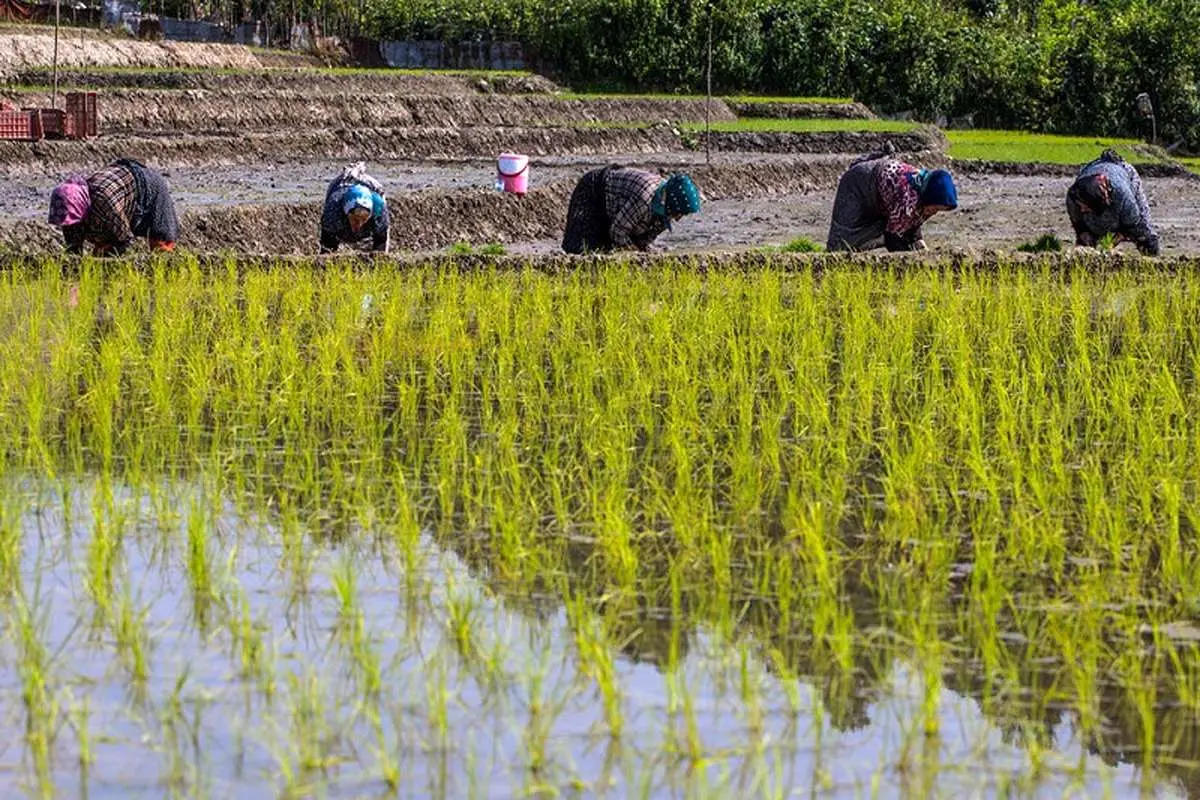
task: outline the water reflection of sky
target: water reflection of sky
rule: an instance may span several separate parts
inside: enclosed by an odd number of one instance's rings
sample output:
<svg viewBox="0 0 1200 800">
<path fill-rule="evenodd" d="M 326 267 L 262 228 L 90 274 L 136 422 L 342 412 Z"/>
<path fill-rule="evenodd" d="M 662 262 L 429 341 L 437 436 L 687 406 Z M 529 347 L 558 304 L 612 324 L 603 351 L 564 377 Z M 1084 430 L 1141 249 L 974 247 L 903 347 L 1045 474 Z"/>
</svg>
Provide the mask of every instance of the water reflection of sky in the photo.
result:
<svg viewBox="0 0 1200 800">
<path fill-rule="evenodd" d="M 826 797 L 987 796 L 1006 793 L 1052 797 L 1130 796 L 1151 787 L 1159 796 L 1184 796 L 1172 785 L 1141 786 L 1139 772 L 1129 765 L 1109 767 L 1080 743 L 1069 720 L 1058 723 L 1034 784 L 1021 783 L 1033 770 L 1030 751 L 1007 740 L 973 700 L 942 687 L 936 696 L 939 737 L 920 736 L 924 684 L 915 665 L 895 661 L 858 729 L 836 730 L 816 688 L 802 680 L 787 684 L 765 666 L 749 644 L 729 642 L 713 630 L 696 631 L 680 667 L 671 674 L 621 655 L 615 662 L 622 698 L 623 733 L 612 738 L 596 686 L 580 671 L 565 608 L 541 603 L 542 616 L 521 611 L 476 579 L 461 560 L 422 535 L 418 562 L 406 567 L 390 545 L 326 547 L 310 542 L 311 572 L 302 593 L 285 563 L 282 533 L 274 520 L 240 515 L 228 502 L 207 529 L 219 591 L 232 598 L 239 588 L 263 632 L 276 673 L 274 698 L 267 702 L 253 680 L 240 676 L 219 614 L 205 630 L 197 624 L 185 566 L 188 491 L 173 496 L 174 522 L 157 525 L 158 504 L 117 491 L 118 506 L 126 509 L 120 569 L 143 611 L 152 646 L 148 684 L 133 688 L 108 628 L 93 629 L 87 566 L 94 522 L 91 489 L 74 489 L 68 525 L 57 493 L 47 492 L 21 508 L 24 593 L 36 599 L 52 661 L 51 682 L 63 711 L 53 763 L 58 796 L 81 795 L 74 711 L 86 699 L 94 759 L 86 792 L 92 798 L 160 797 L 170 793 L 229 797 L 274 796 L 282 785 L 280 764 L 296 760 L 295 744 L 304 738 L 295 708 L 306 681 L 315 678 L 332 761 L 315 777 L 330 798 L 387 795 L 377 767 L 381 750 L 398 759 L 401 796 L 509 797 L 536 789 L 539 781 L 567 796 L 785 796 L 792 793 Z M 11 628 L 1 641 L 0 796 L 29 786 L 17 644 Z M 368 638 L 379 655 L 384 682 L 377 702 L 367 703 L 350 673 L 332 576 L 348 563 L 354 574 Z M 489 679 L 476 659 L 461 658 L 447 623 L 451 604 L 472 605 L 474 652 L 496 657 L 499 678 Z M 545 709 L 545 765 L 535 779 L 527 768 L 534 705 Z M 686 757 L 687 727 L 680 709 L 690 703 L 701 743 L 699 761 Z M 741 698 L 744 674 L 756 689 L 761 721 Z M 446 733 L 440 736 L 432 719 L 444 686 Z M 375 725 L 362 712 L 365 703 L 384 709 Z M 167 722 L 174 694 L 184 722 Z"/>
</svg>

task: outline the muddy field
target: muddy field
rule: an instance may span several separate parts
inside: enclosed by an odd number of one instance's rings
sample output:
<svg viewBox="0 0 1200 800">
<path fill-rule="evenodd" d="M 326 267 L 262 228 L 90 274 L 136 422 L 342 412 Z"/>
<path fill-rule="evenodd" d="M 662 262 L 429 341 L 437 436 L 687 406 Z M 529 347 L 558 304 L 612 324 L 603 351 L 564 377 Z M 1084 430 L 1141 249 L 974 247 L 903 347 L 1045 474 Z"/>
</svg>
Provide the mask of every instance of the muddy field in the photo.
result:
<svg viewBox="0 0 1200 800">
<path fill-rule="evenodd" d="M 961 209 L 931 221 L 925 235 L 933 248 L 1009 249 L 1051 231 L 1070 239 L 1063 198 L 1072 171 L 1068 166 L 948 162 L 943 134 L 931 127 L 904 133 L 713 133 L 710 166 L 705 166 L 705 136 L 678 127 L 705 118 L 705 102 L 686 98 L 574 98 L 550 93 L 560 88 L 538 76 L 264 68 L 262 54 L 245 48 L 96 39 L 90 32 L 67 55 L 63 83 L 101 87 L 101 136 L 88 141 L 0 142 L 0 248 L 28 254 L 58 250 L 60 234 L 43 222 L 51 186 L 71 173 L 91 170 L 119 156 L 132 156 L 163 170 L 173 188 L 184 224 L 181 245 L 201 252 L 228 250 L 258 254 L 313 253 L 320 203 L 328 179 L 348 162 L 365 159 L 388 188 L 395 247 L 412 252 L 436 251 L 456 242 L 504 244 L 513 253 L 551 253 L 557 249 L 570 190 L 587 168 L 615 161 L 664 171 L 687 170 L 697 178 L 708 200 L 705 210 L 660 239 L 659 249 L 693 252 L 743 250 L 782 244 L 802 235 L 824 243 L 836 181 L 854 156 L 889 143 L 921 166 L 950 166 L 960 177 Z M 1200 253 L 1200 182 L 1170 167 L 1143 170 L 1166 253 Z M 9 67 L 1 94 L 25 105 L 47 102 L 44 37 L 0 33 L 0 62 Z M 870 110 L 855 104 L 738 103 L 716 100 L 708 110 L 714 120 L 736 120 L 737 114 L 793 116 L 819 111 L 830 117 L 871 116 Z M 495 155 L 508 150 L 531 155 L 534 191 L 522 199 L 493 190 Z M 3 57 L 23 47 L 21 59 Z"/>
<path fill-rule="evenodd" d="M 476 245 L 502 242 L 511 253 L 548 254 L 558 250 L 567 199 L 576 178 L 592 164 L 581 159 L 535 164 L 533 175 L 537 188 L 523 199 L 491 190 L 492 166 L 484 162 L 416 166 L 382 165 L 374 171 L 392 188 L 393 242 L 397 249 L 420 252 L 441 249 L 461 240 Z M 664 171 L 686 169 L 696 176 L 708 201 L 702 214 L 684 220 L 655 244 L 659 251 L 691 252 L 739 250 L 784 244 L 803 235 L 823 244 L 827 233 L 836 179 L 847 162 L 842 158 L 748 161 L 720 164 L 710 168 L 687 164 L 679 153 L 674 159 L 625 161 Z M 279 168 L 254 175 L 232 170 L 213 170 L 212 181 L 204 182 L 204 170 L 184 170 L 170 175 L 183 213 L 183 245 L 202 251 L 231 250 L 259 254 L 299 254 L 316 252 L 315 234 L 324 184 L 336 166 L 331 163 Z M 1069 244 L 1072 236 L 1062 199 L 1070 181 L 1061 177 L 970 175 L 960 175 L 960 209 L 934 218 L 925 228 L 926 240 L 935 249 L 1012 249 L 1045 233 L 1055 233 Z M 1166 254 L 1200 254 L 1200 233 L 1192 222 L 1200 216 L 1200 181 L 1181 178 L 1148 178 L 1145 183 Z M 59 234 L 41 220 L 50 182 L 43 186 L 20 184 L 0 202 L 0 211 L 20 219 L 0 226 L 0 248 L 27 253 L 54 251 L 60 247 Z"/>
</svg>

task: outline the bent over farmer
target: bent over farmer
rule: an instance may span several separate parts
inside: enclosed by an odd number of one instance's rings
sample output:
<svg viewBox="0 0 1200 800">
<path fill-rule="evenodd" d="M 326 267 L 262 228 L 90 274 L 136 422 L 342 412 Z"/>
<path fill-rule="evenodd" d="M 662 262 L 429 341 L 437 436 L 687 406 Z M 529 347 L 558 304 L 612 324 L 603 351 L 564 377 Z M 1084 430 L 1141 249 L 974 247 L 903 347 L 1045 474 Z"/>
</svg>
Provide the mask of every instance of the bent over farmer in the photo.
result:
<svg viewBox="0 0 1200 800">
<path fill-rule="evenodd" d="M 1067 211 L 1076 234 L 1076 245 L 1087 247 L 1095 247 L 1100 237 L 1113 233 L 1117 242 L 1132 241 L 1144 255 L 1157 256 L 1160 251 L 1158 235 L 1151 222 L 1149 208 L 1140 177 L 1136 169 L 1111 150 L 1106 150 L 1099 158 L 1081 167 L 1077 177 L 1067 194 Z"/>
<path fill-rule="evenodd" d="M 159 173 L 132 159 L 120 159 L 86 177 L 74 176 L 57 186 L 51 193 L 48 222 L 61 228 L 68 252 L 81 254 L 85 243 L 91 243 L 95 255 L 118 255 L 126 251 L 137 237 L 146 237 L 152 250 L 172 251 L 179 236 L 179 225 L 168 185 Z"/>
<path fill-rule="evenodd" d="M 568 253 L 602 252 L 633 247 L 645 251 L 663 231 L 672 229 L 672 223 L 689 214 L 697 213 L 701 207 L 701 193 L 693 180 L 685 174 L 675 174 L 666 179 L 652 172 L 616 165 L 590 170 L 580 179 L 571 196 L 561 249 Z"/>
<path fill-rule="evenodd" d="M 952 176 L 945 170 L 927 170 L 918 168 L 892 157 L 890 152 L 879 152 L 857 159 L 840 179 L 835 199 L 827 245 L 829 251 L 843 250 L 858 251 L 885 246 L 888 251 L 908 251 L 925 249 L 921 226 L 935 213 L 957 208 L 957 192 Z"/>
<path fill-rule="evenodd" d="M 344 169 L 340 175 L 331 182 L 327 190 L 320 225 L 320 253 L 336 252 L 340 244 L 356 244 L 370 239 L 372 252 L 388 252 L 390 245 L 390 217 L 382 186 L 378 181 L 365 172 L 365 163 L 359 162 Z"/>
</svg>

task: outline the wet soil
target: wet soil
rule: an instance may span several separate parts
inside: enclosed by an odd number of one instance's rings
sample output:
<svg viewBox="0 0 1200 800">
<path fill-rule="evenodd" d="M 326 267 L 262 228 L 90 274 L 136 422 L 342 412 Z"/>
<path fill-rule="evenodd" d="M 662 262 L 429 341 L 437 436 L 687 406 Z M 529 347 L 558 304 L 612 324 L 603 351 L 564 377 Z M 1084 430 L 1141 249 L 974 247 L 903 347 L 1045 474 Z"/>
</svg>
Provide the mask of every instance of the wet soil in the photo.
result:
<svg viewBox="0 0 1200 800">
<path fill-rule="evenodd" d="M 520 152 L 533 156 L 600 155 L 623 153 L 661 153 L 685 150 L 704 151 L 703 142 L 667 124 L 633 127 L 393 127 L 389 128 L 341 127 L 325 129 L 281 127 L 279 131 L 219 132 L 151 135 L 113 134 L 86 141 L 0 142 L 0 169 L 12 174 L 60 169 L 85 169 L 125 155 L 162 167 L 194 165 L 281 164 L 299 160 L 327 158 L 357 160 L 366 156 L 374 160 L 417 160 L 447 158 L 478 158 L 507 151 Z M 874 150 L 891 140 L 900 152 L 927 152 L 937 141 L 917 134 L 800 133 L 765 136 L 736 134 L 713 145 L 717 153 L 858 154 Z"/>
<path fill-rule="evenodd" d="M 847 162 L 829 159 L 813 163 L 768 161 L 690 168 L 708 199 L 702 214 L 683 220 L 656 242 L 656 250 L 668 252 L 701 252 L 748 249 L 784 244 L 802 235 L 822 244 L 826 238 L 836 181 Z M 396 191 L 388 199 L 393 218 L 393 245 L 399 250 L 434 251 L 460 240 L 474 244 L 503 243 L 516 254 L 548 254 L 557 252 L 569 193 L 586 166 L 544 165 L 540 174 L 554 178 L 521 198 L 477 186 Z M 937 216 L 926 225 L 925 236 L 930 248 L 974 251 L 1010 250 L 1045 233 L 1056 233 L 1068 246 L 1073 240 L 1063 201 L 1069 181 L 1064 178 L 962 175 L 960 179 L 960 209 Z M 234 250 L 254 254 L 314 254 L 320 194 L 326 174 L 317 175 L 315 167 L 309 176 L 282 176 L 274 194 L 255 195 L 253 186 L 242 185 L 243 193 L 268 199 L 285 197 L 285 183 L 303 184 L 313 191 L 309 202 L 261 202 L 241 204 L 223 196 L 212 205 L 192 204 L 200 195 L 180 193 L 184 233 L 181 244 L 198 251 Z M 1200 181 L 1177 178 L 1147 178 L 1147 192 L 1166 255 L 1200 255 L 1200 233 L 1192 223 L 1200 214 Z M 26 253 L 53 252 L 62 247 L 59 233 L 37 218 L 0 225 L 0 249 Z M 432 185 L 457 180 L 453 168 L 437 175 L 424 167 L 410 175 L 413 185 L 427 179 Z M 463 181 L 490 180 L 490 173 L 481 163 L 462 167 Z M 677 162 L 662 162 L 661 172 L 682 166 Z M 403 173 L 379 172 L 395 182 Z"/>
<path fill-rule="evenodd" d="M 927 223 L 924 232 L 928 246 L 936 250 L 954 249 L 971 251 L 1012 250 L 1047 233 L 1055 233 L 1069 248 L 1075 239 L 1065 210 L 1065 196 L 1070 179 L 1036 176 L 960 175 L 959 210 L 938 215 Z M 671 252 L 713 251 L 783 245 L 803 235 L 823 245 L 827 237 L 833 202 L 832 189 L 767 196 L 741 197 L 707 204 L 701 214 L 683 220 L 656 242 L 656 249 Z M 1153 218 L 1160 235 L 1164 255 L 1200 255 L 1200 232 L 1194 222 L 1200 215 L 1200 181 L 1180 178 L 1147 178 L 1145 184 Z M 511 248 L 513 252 L 535 254 L 556 252 L 558 240 L 548 237 Z M 1125 244 L 1118 250 L 1136 253 L 1132 245 Z"/>
</svg>

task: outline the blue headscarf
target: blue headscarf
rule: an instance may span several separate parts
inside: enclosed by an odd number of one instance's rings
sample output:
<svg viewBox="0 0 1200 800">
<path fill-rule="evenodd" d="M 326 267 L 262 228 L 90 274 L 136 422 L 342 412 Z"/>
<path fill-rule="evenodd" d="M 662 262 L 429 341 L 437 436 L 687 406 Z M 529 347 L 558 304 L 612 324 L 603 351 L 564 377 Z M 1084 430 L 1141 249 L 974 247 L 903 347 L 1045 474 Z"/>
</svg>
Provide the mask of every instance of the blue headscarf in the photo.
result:
<svg viewBox="0 0 1200 800">
<path fill-rule="evenodd" d="M 923 188 L 919 186 L 920 203 L 925 206 L 937 205 L 946 206 L 952 209 L 958 206 L 956 188 L 950 173 L 942 168 L 926 174 Z"/>
<path fill-rule="evenodd" d="M 343 197 L 342 208 L 344 213 L 348 215 L 354 208 L 362 207 L 375 214 L 378 206 L 375 193 L 363 186 L 356 184 L 349 187 Z"/>
<path fill-rule="evenodd" d="M 699 188 L 690 177 L 684 174 L 677 174 L 671 176 L 656 189 L 651 205 L 652 213 L 665 218 L 667 229 L 671 230 L 671 216 L 697 213 L 701 208 L 702 201 Z"/>
</svg>

